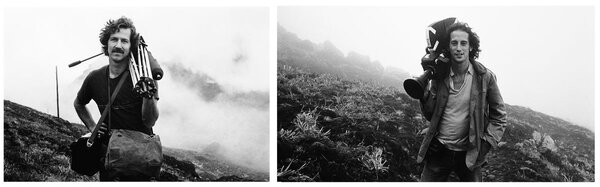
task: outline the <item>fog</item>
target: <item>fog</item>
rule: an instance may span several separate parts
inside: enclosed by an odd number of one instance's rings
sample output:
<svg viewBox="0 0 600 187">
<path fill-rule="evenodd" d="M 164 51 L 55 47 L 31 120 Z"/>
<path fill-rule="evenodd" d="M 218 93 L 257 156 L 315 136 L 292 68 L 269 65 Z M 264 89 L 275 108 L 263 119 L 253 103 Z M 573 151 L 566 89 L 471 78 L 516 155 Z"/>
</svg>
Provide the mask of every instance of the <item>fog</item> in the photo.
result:
<svg viewBox="0 0 600 187">
<path fill-rule="evenodd" d="M 509 104 L 525 106 L 537 111 L 561 118 L 594 131 L 594 60 L 595 47 L 594 42 L 594 6 L 489 6 L 485 7 L 443 6 L 365 7 L 336 7 L 278 7 L 278 23 L 287 30 L 298 35 L 298 37 L 318 43 L 330 41 L 345 54 L 353 51 L 370 56 L 372 61 L 378 61 L 384 66 L 391 66 L 403 69 L 416 76 L 423 72 L 419 62 L 426 48 L 425 29 L 430 23 L 449 17 L 454 17 L 469 24 L 479 36 L 481 40 L 481 51 L 479 60 L 497 75 L 498 84 L 505 102 Z"/>
<path fill-rule="evenodd" d="M 158 82 L 160 98 L 158 104 L 160 116 L 153 131 L 160 136 L 164 146 L 223 154 L 225 158 L 245 166 L 267 172 L 269 167 L 269 105 L 268 8 L 260 7 L 234 8 L 215 7 L 197 8 L 168 7 L 158 8 L 100 8 L 87 7 L 61 8 L 50 7 L 46 8 L 12 8 L 4 13 L 4 98 L 56 116 L 55 67 L 58 67 L 60 102 L 60 116 L 70 122 L 81 123 L 73 108 L 74 97 L 88 72 L 108 64 L 107 56 L 100 56 L 72 68 L 66 67 L 69 63 L 80 60 L 101 52 L 98 36 L 101 28 L 109 20 L 125 16 L 132 19 L 138 31 L 148 43 L 148 47 L 165 71 L 165 77 Z M 87 106 L 96 121 L 101 115 L 93 101 Z M 211 97 L 207 99 L 206 93 L 210 93 Z"/>
</svg>

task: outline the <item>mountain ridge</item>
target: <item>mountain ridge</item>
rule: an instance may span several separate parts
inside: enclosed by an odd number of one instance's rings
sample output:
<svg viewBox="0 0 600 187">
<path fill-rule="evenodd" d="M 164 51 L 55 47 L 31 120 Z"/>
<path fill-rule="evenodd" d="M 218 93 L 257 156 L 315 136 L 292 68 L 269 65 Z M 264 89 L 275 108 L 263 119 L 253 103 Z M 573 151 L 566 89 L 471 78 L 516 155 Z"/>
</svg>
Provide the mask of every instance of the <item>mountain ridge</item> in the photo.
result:
<svg viewBox="0 0 600 187">
<path fill-rule="evenodd" d="M 277 46 L 277 51 L 278 55 L 277 62 L 278 67 L 283 66 L 292 66 L 314 72 L 323 73 L 327 73 L 355 80 L 360 80 L 397 88 L 403 91 L 402 82 L 406 79 L 411 77 L 407 71 L 394 67 L 383 67 L 379 61 L 371 61 L 369 56 L 360 54 L 356 52 L 352 51 L 345 55 L 331 41 L 326 41 L 321 44 L 316 44 L 308 40 L 301 39 L 295 34 L 288 31 L 280 25 L 278 25 Z"/>
</svg>

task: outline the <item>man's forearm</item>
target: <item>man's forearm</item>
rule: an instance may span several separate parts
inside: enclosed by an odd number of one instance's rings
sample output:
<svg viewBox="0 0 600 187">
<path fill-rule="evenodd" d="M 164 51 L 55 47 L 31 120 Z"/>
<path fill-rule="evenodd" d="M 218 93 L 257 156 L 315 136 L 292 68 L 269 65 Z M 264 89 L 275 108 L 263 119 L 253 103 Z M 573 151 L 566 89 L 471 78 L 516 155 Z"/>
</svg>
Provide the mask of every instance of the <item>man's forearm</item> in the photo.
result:
<svg viewBox="0 0 600 187">
<path fill-rule="evenodd" d="M 88 130 L 92 131 L 96 125 L 89 111 L 86 107 L 85 105 L 77 104 L 79 103 L 74 103 L 74 105 L 76 112 L 81 120 L 88 129 Z"/>
<path fill-rule="evenodd" d="M 153 127 L 155 123 L 158 118 L 159 114 L 157 106 L 157 100 L 154 98 L 151 99 L 143 98 L 142 107 L 142 118 L 143 124 L 147 127 Z"/>
</svg>

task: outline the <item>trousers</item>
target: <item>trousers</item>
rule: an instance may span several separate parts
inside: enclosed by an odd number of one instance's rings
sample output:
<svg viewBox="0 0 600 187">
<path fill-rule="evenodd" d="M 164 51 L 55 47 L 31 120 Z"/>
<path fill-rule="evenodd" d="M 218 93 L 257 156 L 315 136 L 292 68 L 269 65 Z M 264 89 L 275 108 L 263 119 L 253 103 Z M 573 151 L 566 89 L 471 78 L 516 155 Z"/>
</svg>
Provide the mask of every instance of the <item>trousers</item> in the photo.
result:
<svg viewBox="0 0 600 187">
<path fill-rule="evenodd" d="M 425 159 L 425 163 L 421 177 L 421 182 L 443 182 L 447 181 L 452 171 L 457 175 L 461 182 L 482 182 L 482 178 L 481 167 L 474 168 L 473 170 L 469 170 L 466 165 L 465 162 L 466 151 L 454 151 L 446 148 L 446 146 L 441 143 L 435 137 L 431 142 L 428 152 Z"/>
</svg>

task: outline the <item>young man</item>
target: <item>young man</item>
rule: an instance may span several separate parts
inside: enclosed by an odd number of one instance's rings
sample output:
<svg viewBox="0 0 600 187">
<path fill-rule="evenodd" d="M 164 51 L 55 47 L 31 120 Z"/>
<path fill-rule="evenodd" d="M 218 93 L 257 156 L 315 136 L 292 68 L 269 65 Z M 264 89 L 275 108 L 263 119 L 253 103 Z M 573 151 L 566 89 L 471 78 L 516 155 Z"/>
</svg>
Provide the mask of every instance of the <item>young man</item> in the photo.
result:
<svg viewBox="0 0 600 187">
<path fill-rule="evenodd" d="M 420 180 L 426 182 L 433 181 L 447 181 L 451 172 L 455 172 L 461 181 L 482 181 L 481 167 L 485 162 L 485 156 L 491 147 L 495 148 L 502 137 L 507 121 L 504 103 L 497 85 L 495 74 L 475 60 L 479 54 L 479 38 L 466 23 L 455 23 L 448 28 L 449 42 L 448 51 L 445 55 L 451 59 L 451 66 L 449 75 L 442 81 L 432 80 L 431 85 L 421 100 L 421 109 L 426 118 L 431 122 L 420 149 L 417 160 L 419 162 L 426 161 Z"/>
<path fill-rule="evenodd" d="M 78 115 L 88 129 L 93 130 L 97 122 L 91 116 L 89 111 L 86 107 L 90 100 L 94 100 L 98 106 L 100 113 L 102 113 L 107 105 L 110 96 L 115 89 L 124 72 L 128 71 L 130 54 L 131 50 L 137 46 L 136 30 L 131 20 L 125 17 L 122 17 L 116 20 L 110 20 L 101 31 L 100 38 L 104 54 L 108 56 L 109 64 L 99 69 L 92 71 L 85 79 L 75 99 L 74 106 Z M 110 117 L 105 118 L 99 131 L 98 143 L 102 143 L 106 147 L 109 138 L 107 130 L 107 125 L 110 119 L 110 129 L 125 129 L 138 131 L 149 135 L 153 134 L 152 128 L 158 118 L 157 100 L 155 97 L 149 98 L 143 97 L 133 91 L 133 84 L 130 76 L 127 76 L 124 82 L 111 106 L 110 113 Z M 100 180 L 108 180 L 106 171 L 101 169 L 100 174 Z"/>
</svg>

